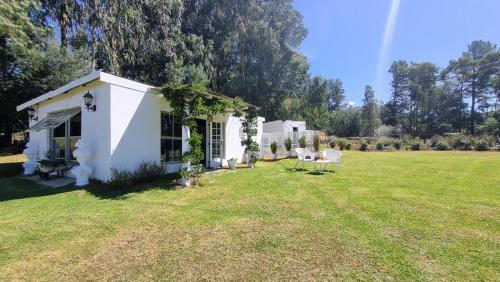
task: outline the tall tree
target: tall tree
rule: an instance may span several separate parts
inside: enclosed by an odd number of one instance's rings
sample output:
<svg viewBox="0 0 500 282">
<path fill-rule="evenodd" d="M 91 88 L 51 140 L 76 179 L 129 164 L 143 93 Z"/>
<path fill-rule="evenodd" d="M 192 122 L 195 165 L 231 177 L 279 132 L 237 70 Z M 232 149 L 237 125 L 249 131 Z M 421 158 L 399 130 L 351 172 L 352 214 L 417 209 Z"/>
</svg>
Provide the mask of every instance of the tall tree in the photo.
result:
<svg viewBox="0 0 500 282">
<path fill-rule="evenodd" d="M 399 60 L 392 63 L 392 64 L 388 72 L 392 74 L 391 86 L 392 88 L 392 96 L 390 101 L 386 104 L 385 108 L 384 123 L 392 126 L 401 127 L 404 131 L 405 123 L 405 115 L 408 110 L 410 101 L 408 92 L 409 74 L 409 67 L 407 62 L 403 60 Z"/>
<path fill-rule="evenodd" d="M 477 117 L 476 110 L 478 102 L 479 103 L 485 99 L 486 92 L 491 75 L 494 73 L 494 68 L 490 65 L 486 59 L 488 54 L 497 50 L 497 46 L 487 41 L 473 41 L 468 47 L 467 51 L 463 53 L 460 59 L 463 61 L 460 71 L 465 73 L 465 84 L 467 85 L 468 95 L 471 101 L 470 110 L 470 117 L 469 130 L 471 134 L 475 134 L 476 121 Z"/>
<path fill-rule="evenodd" d="M 31 1 L 9 1 L 1 3 L 0 16 L 0 99 L 0 137 L 5 139 L 0 142 L 5 146 L 11 133 L 26 130 L 27 122 L 26 112 L 16 112 L 16 106 L 26 101 L 60 86 L 77 77 L 87 74 L 90 70 L 90 61 L 86 51 L 82 50 L 61 49 L 56 44 L 49 29 L 38 25 L 33 19 L 36 7 Z"/>
<path fill-rule="evenodd" d="M 377 102 L 375 98 L 375 94 L 372 87 L 368 84 L 365 88 L 361 117 L 362 123 L 362 134 L 365 136 L 373 136 L 376 129 L 380 123 L 379 118 L 379 114 Z"/>
<path fill-rule="evenodd" d="M 345 91 L 343 87 L 342 82 L 341 80 L 337 78 L 338 79 L 329 79 L 327 82 L 327 90 L 329 94 L 328 105 L 328 107 L 329 111 L 333 111 L 337 109 L 341 106 L 345 99 Z"/>
</svg>

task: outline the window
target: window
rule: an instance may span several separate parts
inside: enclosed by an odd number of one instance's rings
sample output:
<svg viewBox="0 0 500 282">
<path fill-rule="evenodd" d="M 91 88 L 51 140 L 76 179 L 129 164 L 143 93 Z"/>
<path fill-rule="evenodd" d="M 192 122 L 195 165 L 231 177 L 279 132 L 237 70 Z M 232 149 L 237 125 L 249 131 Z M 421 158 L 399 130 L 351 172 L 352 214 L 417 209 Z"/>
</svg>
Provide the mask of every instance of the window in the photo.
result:
<svg viewBox="0 0 500 282">
<path fill-rule="evenodd" d="M 223 146 L 222 139 L 222 123 L 214 122 L 213 121 L 211 130 L 212 130 L 211 134 L 212 140 L 212 159 L 222 158 L 222 144 Z"/>
<path fill-rule="evenodd" d="M 76 148 L 76 144 L 77 140 L 81 138 L 81 113 L 78 113 L 58 126 L 51 130 L 51 155 L 52 159 L 57 160 L 65 160 L 63 161 L 75 160 L 72 153 Z"/>
<path fill-rule="evenodd" d="M 178 122 L 176 122 L 173 116 L 169 114 L 165 113 L 161 113 L 161 160 L 165 162 L 178 162 L 182 160 L 182 125 Z"/>
</svg>

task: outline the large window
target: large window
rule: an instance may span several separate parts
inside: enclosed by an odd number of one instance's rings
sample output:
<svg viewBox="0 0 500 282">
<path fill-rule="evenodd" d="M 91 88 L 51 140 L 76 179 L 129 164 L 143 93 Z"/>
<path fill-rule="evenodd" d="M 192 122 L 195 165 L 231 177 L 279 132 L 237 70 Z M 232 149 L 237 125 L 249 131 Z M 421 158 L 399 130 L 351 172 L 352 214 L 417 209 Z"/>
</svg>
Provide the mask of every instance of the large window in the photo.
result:
<svg viewBox="0 0 500 282">
<path fill-rule="evenodd" d="M 172 115 L 165 113 L 161 113 L 161 157 L 162 161 L 167 162 L 178 162 L 182 160 L 182 125 L 174 119 Z"/>
<path fill-rule="evenodd" d="M 72 156 L 72 152 L 76 149 L 76 141 L 81 138 L 81 113 L 78 113 L 70 119 L 61 124 L 55 128 L 52 129 L 51 136 L 51 157 L 55 160 L 63 160 L 67 161 L 76 159 Z"/>
</svg>

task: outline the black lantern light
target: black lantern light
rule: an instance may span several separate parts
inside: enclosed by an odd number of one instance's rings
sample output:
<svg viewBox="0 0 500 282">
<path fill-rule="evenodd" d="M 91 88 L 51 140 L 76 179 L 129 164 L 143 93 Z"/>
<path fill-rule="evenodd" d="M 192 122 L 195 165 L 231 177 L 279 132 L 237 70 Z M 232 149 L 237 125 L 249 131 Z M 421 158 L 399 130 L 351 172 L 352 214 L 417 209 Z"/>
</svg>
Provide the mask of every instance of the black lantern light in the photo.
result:
<svg viewBox="0 0 500 282">
<path fill-rule="evenodd" d="M 93 105 L 93 98 L 94 98 L 90 93 L 89 91 L 83 96 L 85 105 L 88 111 L 91 111 L 95 112 L 96 110 L 96 105 Z"/>
<path fill-rule="evenodd" d="M 38 117 L 34 116 L 36 115 L 36 109 L 32 107 L 29 107 L 27 110 L 29 119 L 32 121 L 38 121 Z"/>
</svg>

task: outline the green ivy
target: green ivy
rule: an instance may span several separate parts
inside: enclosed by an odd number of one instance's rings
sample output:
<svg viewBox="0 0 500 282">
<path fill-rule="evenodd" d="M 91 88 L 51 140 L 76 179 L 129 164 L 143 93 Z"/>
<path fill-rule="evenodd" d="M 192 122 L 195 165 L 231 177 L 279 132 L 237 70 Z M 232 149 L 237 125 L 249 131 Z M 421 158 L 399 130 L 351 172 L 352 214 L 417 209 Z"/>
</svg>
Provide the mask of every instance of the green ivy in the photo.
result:
<svg viewBox="0 0 500 282">
<path fill-rule="evenodd" d="M 173 110 L 171 114 L 178 120 L 180 120 L 183 126 L 187 126 L 190 130 L 190 137 L 188 140 L 190 150 L 184 153 L 182 159 L 184 163 L 189 163 L 194 167 L 198 167 L 203 157 L 203 151 L 201 150 L 202 136 L 197 130 L 196 119 L 202 117 L 208 118 L 220 114 L 224 114 L 231 110 L 234 111 L 234 116 L 239 117 L 241 121 L 244 135 L 241 141 L 242 146 L 245 146 L 245 152 L 249 152 L 250 161 L 253 165 L 256 163 L 259 150 L 258 144 L 253 140 L 253 136 L 257 136 L 257 123 L 258 115 L 257 108 L 253 106 L 247 106 L 238 96 L 234 99 L 228 98 L 207 89 L 204 85 L 198 84 L 168 84 L 159 89 L 164 97 L 169 103 Z M 195 174 L 200 176 L 200 173 L 194 173 L 197 169 L 194 170 L 189 169 L 183 171 L 183 177 L 188 177 L 193 178 Z"/>
</svg>

